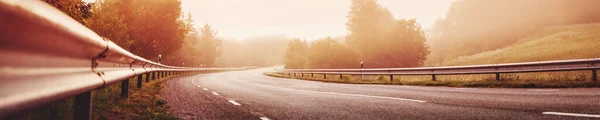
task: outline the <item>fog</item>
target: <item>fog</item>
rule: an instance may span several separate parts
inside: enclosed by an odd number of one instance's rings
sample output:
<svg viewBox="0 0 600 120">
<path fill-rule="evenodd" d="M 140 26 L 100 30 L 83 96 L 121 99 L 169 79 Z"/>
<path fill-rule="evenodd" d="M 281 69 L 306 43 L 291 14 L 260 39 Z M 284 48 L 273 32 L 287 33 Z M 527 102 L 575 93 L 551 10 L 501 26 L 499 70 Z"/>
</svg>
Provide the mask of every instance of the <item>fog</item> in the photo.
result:
<svg viewBox="0 0 600 120">
<path fill-rule="evenodd" d="M 452 3 L 445 17 L 438 19 L 430 30 L 428 43 L 430 44 L 432 52 L 429 58 L 431 63 L 435 63 L 446 60 L 462 56 L 470 55 L 503 47 L 512 44 L 535 31 L 548 26 L 571 24 L 578 24 L 596 22 L 600 21 L 600 0 L 460 0 Z"/>
</svg>

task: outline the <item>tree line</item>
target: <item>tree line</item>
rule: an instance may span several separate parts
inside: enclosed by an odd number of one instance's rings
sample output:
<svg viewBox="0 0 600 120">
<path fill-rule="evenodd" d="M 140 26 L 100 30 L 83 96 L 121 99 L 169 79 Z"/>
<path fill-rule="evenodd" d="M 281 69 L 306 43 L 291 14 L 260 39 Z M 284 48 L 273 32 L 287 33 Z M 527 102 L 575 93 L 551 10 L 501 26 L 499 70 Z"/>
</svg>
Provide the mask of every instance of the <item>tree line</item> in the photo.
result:
<svg viewBox="0 0 600 120">
<path fill-rule="evenodd" d="M 420 25 L 413 19 L 407 19 L 396 20 L 388 9 L 378 4 L 376 0 L 351 0 L 352 4 L 349 11 L 346 26 L 348 33 L 345 39 L 345 44 L 337 42 L 331 38 L 325 38 L 314 41 L 311 43 L 297 39 L 291 41 L 288 45 L 283 61 L 287 69 L 310 68 L 361 68 L 360 62 L 363 61 L 365 68 L 409 67 L 422 66 L 427 57 L 430 52 L 429 47 L 426 43 L 426 37 Z"/>
<path fill-rule="evenodd" d="M 116 44 L 132 53 L 156 62 L 158 55 L 162 55 L 162 63 L 169 65 L 180 66 L 185 64 L 185 66 L 212 66 L 216 57 L 220 56 L 219 46 L 221 45 L 220 38 L 216 36 L 216 30 L 212 29 L 208 24 L 199 29 L 195 28 L 190 13 L 186 18 L 181 9 L 181 0 L 99 0 L 94 3 L 87 3 L 80 0 L 42 0 L 59 9 L 95 32 L 99 35 L 112 41 Z"/>
</svg>

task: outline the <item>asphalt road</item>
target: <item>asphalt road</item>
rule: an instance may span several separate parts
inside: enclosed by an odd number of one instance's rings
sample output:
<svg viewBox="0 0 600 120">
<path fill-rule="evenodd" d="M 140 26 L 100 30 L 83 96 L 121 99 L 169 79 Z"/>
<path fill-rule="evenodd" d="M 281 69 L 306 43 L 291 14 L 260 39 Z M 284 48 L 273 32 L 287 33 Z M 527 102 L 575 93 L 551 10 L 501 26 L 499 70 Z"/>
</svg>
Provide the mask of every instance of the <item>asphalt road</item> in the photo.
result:
<svg viewBox="0 0 600 120">
<path fill-rule="evenodd" d="M 502 119 L 506 120 L 521 119 L 542 119 L 546 120 L 559 119 L 600 119 L 600 88 L 539 89 L 472 88 L 434 87 L 383 85 L 367 85 L 330 83 L 269 77 L 262 74 L 273 69 L 271 68 L 250 70 L 196 75 L 178 78 L 168 81 L 161 95 L 171 107 L 169 111 L 184 119 L 289 119 L 428 119 Z"/>
</svg>

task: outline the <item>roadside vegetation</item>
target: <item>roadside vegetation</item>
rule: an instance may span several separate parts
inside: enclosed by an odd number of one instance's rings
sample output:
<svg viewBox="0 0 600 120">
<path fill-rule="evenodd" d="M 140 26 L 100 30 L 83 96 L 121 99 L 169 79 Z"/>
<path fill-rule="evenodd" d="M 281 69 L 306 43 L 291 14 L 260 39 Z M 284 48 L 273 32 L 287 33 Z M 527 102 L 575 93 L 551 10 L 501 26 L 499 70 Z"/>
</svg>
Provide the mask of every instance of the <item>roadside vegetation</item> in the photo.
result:
<svg viewBox="0 0 600 120">
<path fill-rule="evenodd" d="M 324 69 L 361 68 L 361 61 L 364 61 L 364 68 L 395 68 L 471 65 L 560 60 L 595 58 L 600 58 L 600 16 L 596 13 L 598 9 L 596 0 L 541 2 L 544 0 L 512 1 L 496 1 L 464 0 L 452 2 L 445 17 L 437 19 L 432 27 L 426 30 L 427 35 L 414 20 L 395 20 L 393 16 L 384 6 L 380 6 L 376 0 L 352 0 L 346 26 L 349 34 L 345 37 L 345 43 L 337 43 L 327 39 L 314 41 L 310 43 L 298 40 L 293 41 L 289 44 L 283 61 L 286 69 Z M 361 81 L 360 76 L 343 75 L 340 80 L 339 74 L 328 75 L 326 80 L 322 74 L 311 77 L 301 77 L 266 73 L 271 76 L 303 79 L 329 82 L 361 84 L 384 84 L 463 87 L 511 87 L 524 88 L 543 87 L 553 88 L 576 87 L 600 87 L 598 82 L 592 80 L 592 71 L 585 71 L 524 73 L 509 73 L 501 74 L 501 81 L 495 81 L 495 75 L 436 75 L 436 81 L 432 81 L 432 76 L 405 76 L 395 75 L 391 81 L 389 75 L 368 75 Z M 560 7 L 565 5 L 577 5 L 577 7 Z"/>
<path fill-rule="evenodd" d="M 172 76 L 157 80 L 152 80 L 149 82 L 144 82 L 142 88 L 137 88 L 137 77 L 129 79 L 129 97 L 126 99 L 121 98 L 120 93 L 121 82 L 93 91 L 92 119 L 97 120 L 129 119 L 147 120 L 149 119 L 172 120 L 177 119 L 177 117 L 167 112 L 168 105 L 166 101 L 158 97 L 158 95 L 163 89 L 162 83 L 166 82 L 166 81 L 179 76 Z M 63 100 L 60 100 L 50 104 L 38 107 L 19 113 L 10 116 L 6 119 L 23 120 L 50 120 L 55 119 L 68 120 L 73 119 L 73 97 L 70 97 Z M 145 80 L 145 75 L 142 79 Z"/>
<path fill-rule="evenodd" d="M 600 35 L 596 34 L 600 32 L 600 24 L 579 24 L 575 25 L 554 26 L 545 28 L 530 36 L 524 38 L 512 45 L 492 51 L 484 52 L 470 56 L 465 56 L 450 60 L 440 64 L 442 66 L 470 65 L 487 64 L 511 63 L 518 62 L 529 62 L 553 60 L 581 59 L 590 58 L 599 58 L 600 49 Z M 389 75 L 367 75 L 362 82 L 359 75 L 343 75 L 342 79 L 339 79 L 339 74 L 335 74 L 327 75 L 328 79 L 323 79 L 323 74 L 315 74 L 314 77 L 304 77 L 284 75 L 280 75 L 272 73 L 266 73 L 270 76 L 310 80 L 328 82 L 362 84 L 382 84 L 405 85 L 430 86 L 472 87 L 498 87 L 521 88 L 560 88 L 583 87 L 600 87 L 600 82 L 591 81 L 592 73 L 589 71 L 551 72 L 529 73 L 515 73 L 501 74 L 501 81 L 496 81 L 494 75 L 436 75 L 437 81 L 432 81 L 430 76 L 407 76 L 395 75 L 393 80 L 390 81 Z"/>
</svg>

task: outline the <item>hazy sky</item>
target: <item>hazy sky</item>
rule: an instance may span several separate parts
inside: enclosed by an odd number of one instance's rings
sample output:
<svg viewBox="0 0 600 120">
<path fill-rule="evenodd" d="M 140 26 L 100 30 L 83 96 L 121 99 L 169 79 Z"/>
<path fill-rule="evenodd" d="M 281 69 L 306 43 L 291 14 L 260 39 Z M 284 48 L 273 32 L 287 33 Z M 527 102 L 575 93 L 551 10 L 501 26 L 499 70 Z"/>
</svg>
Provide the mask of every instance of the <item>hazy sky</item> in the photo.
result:
<svg viewBox="0 0 600 120">
<path fill-rule="evenodd" d="M 347 34 L 345 24 L 347 20 L 346 16 L 349 10 L 351 0 L 182 0 L 182 8 L 186 13 L 191 11 L 197 27 L 207 23 L 212 25 L 219 33 L 217 34 L 222 37 L 243 40 L 249 37 L 268 34 L 283 34 L 289 37 L 294 37 L 303 39 L 312 40 L 329 36 L 341 36 Z M 440 17 L 444 16 L 450 4 L 453 0 L 378 0 L 379 4 L 389 9 L 394 15 L 396 19 L 403 19 L 416 18 L 419 23 L 425 28 L 430 27 L 434 20 Z M 96 0 L 84 0 L 92 2 Z"/>
</svg>

